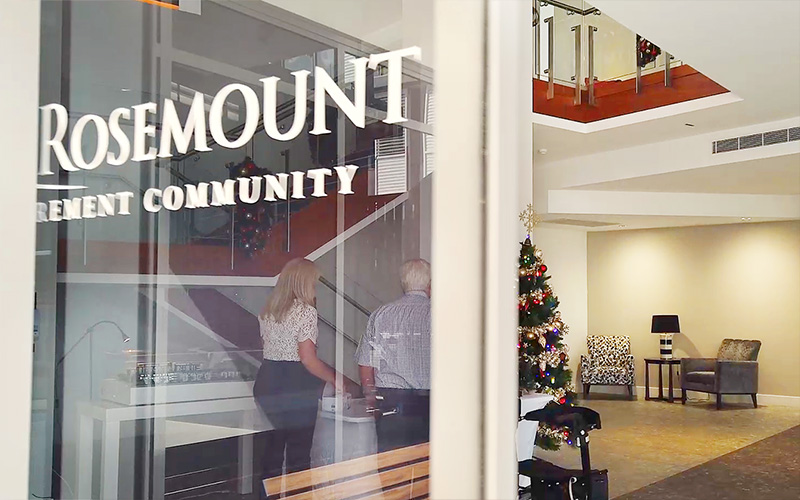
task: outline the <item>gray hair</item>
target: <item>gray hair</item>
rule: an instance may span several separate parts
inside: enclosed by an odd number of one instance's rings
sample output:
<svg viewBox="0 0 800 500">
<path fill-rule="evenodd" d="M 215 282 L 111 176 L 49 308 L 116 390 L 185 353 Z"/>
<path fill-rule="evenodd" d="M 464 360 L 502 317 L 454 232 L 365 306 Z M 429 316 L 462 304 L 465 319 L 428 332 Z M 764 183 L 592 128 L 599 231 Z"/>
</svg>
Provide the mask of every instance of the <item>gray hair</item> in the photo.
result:
<svg viewBox="0 0 800 500">
<path fill-rule="evenodd" d="M 422 259 L 414 259 L 405 262 L 400 268 L 401 284 L 404 292 L 417 291 L 427 291 L 431 284 L 431 268 L 430 263 Z"/>
</svg>

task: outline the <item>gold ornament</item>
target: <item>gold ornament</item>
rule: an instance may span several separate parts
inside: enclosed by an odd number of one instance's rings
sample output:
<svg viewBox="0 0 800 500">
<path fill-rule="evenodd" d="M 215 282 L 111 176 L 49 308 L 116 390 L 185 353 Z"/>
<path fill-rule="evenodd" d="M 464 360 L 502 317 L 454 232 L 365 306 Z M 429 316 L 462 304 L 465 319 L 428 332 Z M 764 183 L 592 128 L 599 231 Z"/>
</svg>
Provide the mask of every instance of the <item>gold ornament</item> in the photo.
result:
<svg viewBox="0 0 800 500">
<path fill-rule="evenodd" d="M 530 235 L 537 224 L 541 222 L 541 220 L 534 210 L 533 206 L 532 204 L 528 204 L 525 210 L 519 214 L 519 218 L 523 225 L 526 229 L 528 235 Z"/>
</svg>

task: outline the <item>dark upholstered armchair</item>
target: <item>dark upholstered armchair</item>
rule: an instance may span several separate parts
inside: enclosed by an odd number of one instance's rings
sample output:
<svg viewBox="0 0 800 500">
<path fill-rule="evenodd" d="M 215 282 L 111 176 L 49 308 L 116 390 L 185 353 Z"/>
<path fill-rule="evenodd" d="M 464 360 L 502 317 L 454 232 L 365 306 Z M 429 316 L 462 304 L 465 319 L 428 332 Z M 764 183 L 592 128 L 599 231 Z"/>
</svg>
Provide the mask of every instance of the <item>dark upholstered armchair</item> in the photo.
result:
<svg viewBox="0 0 800 500">
<path fill-rule="evenodd" d="M 762 343 L 756 340 L 724 339 L 721 345 L 716 358 L 681 358 L 681 377 L 682 403 L 686 404 L 686 391 L 689 390 L 716 394 L 716 408 L 721 410 L 723 394 L 751 394 L 754 407 L 757 407 L 758 377 L 758 365 L 757 358 Z"/>
<path fill-rule="evenodd" d="M 588 396 L 591 385 L 625 385 L 628 389 L 629 396 L 633 399 L 633 387 L 635 383 L 635 374 L 634 357 L 630 353 L 631 345 L 630 336 L 588 336 L 587 343 L 589 357 L 581 355 L 581 379 L 584 389 L 584 396 Z"/>
</svg>

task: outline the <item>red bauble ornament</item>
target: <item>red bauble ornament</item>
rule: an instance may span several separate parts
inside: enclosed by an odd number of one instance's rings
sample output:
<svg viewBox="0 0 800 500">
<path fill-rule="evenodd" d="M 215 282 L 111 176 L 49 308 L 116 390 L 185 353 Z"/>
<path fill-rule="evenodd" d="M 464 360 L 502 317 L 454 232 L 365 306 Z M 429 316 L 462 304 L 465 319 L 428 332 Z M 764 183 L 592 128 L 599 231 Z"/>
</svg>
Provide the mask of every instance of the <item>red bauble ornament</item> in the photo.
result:
<svg viewBox="0 0 800 500">
<path fill-rule="evenodd" d="M 546 265 L 542 265 L 540 268 L 541 273 L 542 272 L 546 272 L 547 271 L 547 267 Z"/>
<path fill-rule="evenodd" d="M 564 397 L 562 397 L 559 401 L 560 404 L 564 404 L 566 402 L 566 398 Z M 565 432 L 565 435 L 567 435 L 569 434 Z"/>
</svg>

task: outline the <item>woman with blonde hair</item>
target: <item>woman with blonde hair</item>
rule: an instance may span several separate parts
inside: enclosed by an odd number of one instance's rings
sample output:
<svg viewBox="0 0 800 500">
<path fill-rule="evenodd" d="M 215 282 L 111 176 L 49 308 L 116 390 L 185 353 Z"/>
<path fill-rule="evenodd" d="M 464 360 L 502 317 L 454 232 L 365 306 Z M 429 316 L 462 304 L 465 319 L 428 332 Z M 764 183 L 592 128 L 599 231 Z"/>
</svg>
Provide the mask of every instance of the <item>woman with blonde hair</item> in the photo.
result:
<svg viewBox="0 0 800 500">
<path fill-rule="evenodd" d="M 263 360 L 254 385 L 254 397 L 274 427 L 274 431 L 268 433 L 264 461 L 264 478 L 281 475 L 285 454 L 287 473 L 310 468 L 310 454 L 319 400 L 325 382 L 332 384 L 339 390 L 336 372 L 317 357 L 316 346 L 318 332 L 315 285 L 320 275 L 315 265 L 307 259 L 298 258 L 287 263 L 280 274 L 277 284 L 269 296 L 259 317 L 260 331 L 263 343 Z"/>
</svg>

